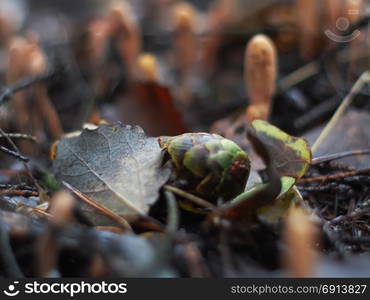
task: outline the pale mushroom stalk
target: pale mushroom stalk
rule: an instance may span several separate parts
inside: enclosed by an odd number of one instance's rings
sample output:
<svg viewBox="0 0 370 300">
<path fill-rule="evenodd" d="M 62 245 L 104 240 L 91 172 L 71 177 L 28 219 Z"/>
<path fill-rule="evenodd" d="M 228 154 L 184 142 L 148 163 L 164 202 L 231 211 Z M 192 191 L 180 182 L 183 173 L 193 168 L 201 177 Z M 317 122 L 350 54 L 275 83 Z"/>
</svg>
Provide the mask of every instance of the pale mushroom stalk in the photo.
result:
<svg viewBox="0 0 370 300">
<path fill-rule="evenodd" d="M 307 60 L 311 60 L 317 54 L 318 48 L 318 42 L 322 33 L 319 27 L 319 11 L 318 7 L 321 1 L 315 0 L 296 0 L 297 21 L 298 25 L 300 42 L 299 40 L 300 53 L 303 59 Z"/>
<path fill-rule="evenodd" d="M 113 26 L 113 33 L 116 39 L 116 45 L 120 53 L 121 58 L 126 65 L 128 77 L 132 80 L 134 78 L 137 71 L 137 59 L 141 50 L 141 33 L 138 25 L 136 22 L 136 17 L 133 10 L 127 1 L 117 2 L 112 5 L 109 11 L 109 15 L 108 17 Z"/>
<path fill-rule="evenodd" d="M 246 48 L 244 65 L 245 69 L 244 75 L 246 89 L 249 97 L 250 103 L 247 109 L 247 120 L 251 122 L 256 119 L 268 120 L 273 102 L 273 98 L 275 91 L 277 72 L 277 56 L 275 47 L 273 41 L 265 35 L 258 34 L 250 40 Z"/>
<path fill-rule="evenodd" d="M 181 2 L 173 7 L 174 37 L 174 64 L 179 74 L 179 85 L 178 89 L 179 93 L 178 97 L 185 106 L 190 102 L 191 94 L 190 80 L 192 75 L 192 71 L 196 66 L 198 55 L 198 43 L 195 31 L 195 18 L 197 13 L 195 8 L 184 2 Z"/>
</svg>

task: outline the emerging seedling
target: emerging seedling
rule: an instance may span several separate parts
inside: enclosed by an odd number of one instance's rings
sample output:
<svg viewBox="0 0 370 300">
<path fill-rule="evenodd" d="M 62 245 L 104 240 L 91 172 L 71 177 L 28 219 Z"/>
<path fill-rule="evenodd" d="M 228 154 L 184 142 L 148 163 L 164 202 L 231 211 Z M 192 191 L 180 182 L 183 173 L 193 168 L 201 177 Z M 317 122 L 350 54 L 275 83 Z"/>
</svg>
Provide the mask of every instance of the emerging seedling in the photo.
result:
<svg viewBox="0 0 370 300">
<path fill-rule="evenodd" d="M 13 27 L 10 21 L 9 23 L 8 17 L 0 12 L 0 45 L 2 45 L 7 46 L 11 38 L 14 34 L 15 30 L 14 25 Z"/>
<path fill-rule="evenodd" d="M 221 34 L 225 29 L 229 23 L 229 22 L 232 17 L 233 5 L 234 5 L 233 1 L 227 0 L 217 0 L 213 5 L 209 11 L 207 15 L 207 23 L 206 36 L 204 40 L 202 51 L 202 63 L 206 74 L 210 74 L 214 71 L 217 60 L 217 54 L 223 39 Z"/>
<path fill-rule="evenodd" d="M 33 113 L 30 113 L 26 100 L 26 95 L 24 90 L 16 94 L 12 102 L 17 118 L 17 125 L 19 133 L 28 133 L 31 127 L 35 130 L 36 134 L 43 134 L 43 128 L 42 119 L 46 123 L 50 134 L 53 139 L 59 138 L 62 133 L 62 128 L 57 114 L 47 94 L 46 84 L 42 82 L 38 82 L 35 86 L 30 88 L 34 91 L 34 96 L 36 105 L 32 107 Z M 48 66 L 46 57 L 39 45 L 36 35 L 29 34 L 26 38 L 22 37 L 16 37 L 11 40 L 9 44 L 9 55 L 7 73 L 7 80 L 8 84 L 12 84 L 22 79 L 29 77 L 35 77 L 44 74 L 47 70 Z"/>
<path fill-rule="evenodd" d="M 324 18 L 325 18 L 324 22 L 327 29 L 336 31 L 339 29 L 340 31 L 340 28 L 338 28 L 338 25 L 341 20 L 340 18 L 343 17 L 344 8 L 343 3 L 343 1 L 333 0 L 325 0 L 323 4 L 324 4 Z"/>
<path fill-rule="evenodd" d="M 284 229 L 284 238 L 287 248 L 282 258 L 288 276 L 295 277 L 310 277 L 314 275 L 315 262 L 317 261 L 316 254 L 313 248 L 317 239 L 314 225 L 305 211 L 299 208 L 292 208 L 289 213 L 286 219 Z"/>
<path fill-rule="evenodd" d="M 251 122 L 256 119 L 267 120 L 269 116 L 272 105 L 273 97 L 275 90 L 275 85 L 277 74 L 277 60 L 275 47 L 271 39 L 264 35 L 260 34 L 252 38 L 249 42 L 246 49 L 244 65 L 245 67 L 245 83 L 248 93 L 250 101 L 250 105 L 247 109 L 247 118 L 249 122 Z"/>
<path fill-rule="evenodd" d="M 144 81 L 151 82 L 157 82 L 158 80 L 158 65 L 156 57 L 151 54 L 147 53 L 144 53 L 139 55 L 137 60 L 138 62 L 139 77 L 141 77 Z"/>
<path fill-rule="evenodd" d="M 364 6 L 364 1 L 362 0 L 345 0 L 345 7 L 344 12 L 345 10 L 345 16 L 347 17 L 351 24 L 354 24 L 358 22 L 362 14 Z"/>
<path fill-rule="evenodd" d="M 308 60 L 312 59 L 316 54 L 318 50 L 320 40 L 321 30 L 320 32 L 318 8 L 319 0 L 296 0 L 297 21 L 298 23 L 300 43 L 300 52 L 303 59 Z"/>
<path fill-rule="evenodd" d="M 174 60 L 179 72 L 182 81 L 186 80 L 189 75 L 190 71 L 195 65 L 197 58 L 197 42 L 196 37 L 194 32 L 195 28 L 195 24 L 196 12 L 194 8 L 188 4 L 182 2 L 174 6 L 173 10 L 174 34 Z"/>
<path fill-rule="evenodd" d="M 133 78 L 136 71 L 137 65 L 136 67 L 137 58 L 140 52 L 141 46 L 141 36 L 139 28 L 136 22 L 136 18 L 132 9 L 128 2 L 125 1 L 121 2 L 117 2 L 112 5 L 109 10 L 109 15 L 108 17 L 112 25 L 113 34 L 115 38 L 117 47 L 119 50 L 122 59 L 126 65 L 128 74 L 130 78 Z"/>
</svg>

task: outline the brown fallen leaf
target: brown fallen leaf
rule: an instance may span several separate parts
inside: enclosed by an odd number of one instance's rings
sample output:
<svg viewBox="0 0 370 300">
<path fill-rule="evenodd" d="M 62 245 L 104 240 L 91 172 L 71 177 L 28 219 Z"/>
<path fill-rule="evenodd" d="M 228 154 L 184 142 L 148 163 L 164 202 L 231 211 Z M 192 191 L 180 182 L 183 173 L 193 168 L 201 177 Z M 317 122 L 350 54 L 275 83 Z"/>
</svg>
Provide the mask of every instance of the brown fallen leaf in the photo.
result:
<svg viewBox="0 0 370 300">
<path fill-rule="evenodd" d="M 368 113 L 354 109 L 349 109 L 348 111 L 341 119 L 332 131 L 317 149 L 315 153 L 315 157 L 318 157 L 343 152 L 351 151 L 361 149 L 370 149 L 370 136 L 368 128 L 370 121 L 370 117 Z M 353 168 L 357 169 L 370 168 L 370 160 L 369 155 L 359 155 L 358 156 L 346 157 L 335 161 L 341 165 L 347 165 Z M 306 132 L 305 137 L 311 146 L 313 145 L 325 126 L 323 125 Z"/>
<path fill-rule="evenodd" d="M 170 170 L 161 167 L 162 152 L 156 139 L 147 137 L 141 128 L 118 123 L 114 125 L 104 124 L 93 130 L 84 129 L 80 135 L 62 138 L 56 147 L 56 156 L 53 166 L 56 177 L 60 180 L 68 183 L 100 204 L 120 215 L 146 215 L 150 206 L 158 199 L 158 192 L 161 187 L 169 178 Z"/>
<path fill-rule="evenodd" d="M 171 92 L 169 88 L 154 81 L 137 81 L 131 84 L 131 98 L 121 104 L 122 114 L 122 118 L 130 123 L 136 123 L 143 127 L 148 135 L 152 136 L 167 135 L 178 135 L 189 131 L 185 123 L 184 122 L 181 114 L 177 108 Z"/>
</svg>

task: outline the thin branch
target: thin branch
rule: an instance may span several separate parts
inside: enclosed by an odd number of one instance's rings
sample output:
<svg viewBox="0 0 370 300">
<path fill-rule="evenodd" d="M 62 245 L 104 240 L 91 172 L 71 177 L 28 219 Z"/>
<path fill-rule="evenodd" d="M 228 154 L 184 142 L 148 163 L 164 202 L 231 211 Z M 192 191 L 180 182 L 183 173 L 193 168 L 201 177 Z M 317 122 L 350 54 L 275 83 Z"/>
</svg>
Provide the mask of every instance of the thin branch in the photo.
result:
<svg viewBox="0 0 370 300">
<path fill-rule="evenodd" d="M 24 167 L 28 175 L 34 183 L 38 190 L 43 192 L 44 190 L 39 184 L 32 174 L 28 166 L 26 161 L 22 160 Z M 0 126 L 0 133 L 8 142 L 19 155 L 21 155 L 19 149 L 11 139 L 3 130 Z M 0 104 L 1 106 L 1 101 Z"/>
<path fill-rule="evenodd" d="M 18 152 L 13 151 L 5 147 L 0 145 L 0 151 L 1 151 L 16 158 L 25 162 L 28 162 L 29 160 L 30 159 L 22 155 Z"/>
<path fill-rule="evenodd" d="M 0 189 L 11 189 L 24 190 L 33 191 L 37 191 L 37 188 L 30 186 L 29 186 L 25 184 L 8 184 L 0 183 Z"/>
<path fill-rule="evenodd" d="M 370 172 L 370 168 L 366 168 L 364 169 L 356 170 L 347 172 L 343 172 L 331 175 L 314 177 L 309 178 L 299 179 L 297 183 L 319 182 L 321 181 L 322 182 L 330 180 L 335 180 L 342 179 L 347 177 L 351 177 L 363 174 L 369 174 Z"/>
<path fill-rule="evenodd" d="M 13 133 L 7 133 L 6 136 L 4 136 L 1 134 L 0 133 L 0 138 L 5 138 L 7 137 L 13 139 L 20 139 L 29 140 L 35 142 L 37 140 L 35 136 L 27 135 L 29 134 Z"/>
<path fill-rule="evenodd" d="M 0 191 L 0 195 L 3 196 L 15 196 L 30 197 L 34 196 L 35 197 L 39 196 L 39 193 L 36 191 L 25 190 L 21 190 L 7 189 L 9 190 Z"/>
<path fill-rule="evenodd" d="M 315 158 L 312 159 L 311 165 L 315 165 L 331 161 L 341 159 L 346 157 L 355 156 L 366 155 L 370 155 L 370 150 L 351 150 L 353 151 L 348 151 L 337 153 L 326 155 Z"/>
<path fill-rule="evenodd" d="M 56 73 L 53 71 L 51 71 L 44 74 L 30 78 L 28 78 L 21 80 L 10 87 L 7 87 L 3 89 L 0 95 L 0 105 L 11 99 L 13 95 L 17 92 L 35 84 L 35 83 L 46 80 L 53 76 Z"/>
<path fill-rule="evenodd" d="M 167 185 L 166 186 L 165 184 L 164 189 L 184 198 L 202 207 L 207 208 L 214 209 L 217 207 L 216 206 L 209 202 L 199 197 L 192 194 L 186 192 L 180 189 L 173 186 Z"/>
<path fill-rule="evenodd" d="M 340 223 L 341 222 L 352 219 L 357 219 L 365 215 L 370 214 L 370 200 L 365 201 L 367 202 L 361 203 L 360 207 L 357 208 L 352 212 L 346 215 L 342 215 L 335 218 L 329 221 L 331 225 L 336 225 Z"/>
<path fill-rule="evenodd" d="M 61 183 L 68 189 L 76 195 L 87 204 L 117 223 L 119 225 L 125 229 L 131 231 L 132 229 L 128 222 L 121 216 L 118 215 L 112 211 L 107 208 L 103 206 L 86 195 L 66 182 L 64 181 Z"/>
</svg>

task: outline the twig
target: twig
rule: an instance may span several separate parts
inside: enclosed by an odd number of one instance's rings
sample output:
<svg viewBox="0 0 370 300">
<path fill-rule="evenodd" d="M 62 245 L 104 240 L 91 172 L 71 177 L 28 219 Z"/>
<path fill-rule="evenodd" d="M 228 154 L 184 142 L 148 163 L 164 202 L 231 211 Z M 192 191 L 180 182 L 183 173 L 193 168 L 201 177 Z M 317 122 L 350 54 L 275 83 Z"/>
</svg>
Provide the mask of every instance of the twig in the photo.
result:
<svg viewBox="0 0 370 300">
<path fill-rule="evenodd" d="M 311 164 L 311 165 L 315 165 L 330 161 L 341 159 L 347 157 L 361 155 L 370 155 L 370 150 L 351 150 L 353 151 L 348 151 L 337 153 L 326 155 L 315 158 L 312 159 Z"/>
<path fill-rule="evenodd" d="M 50 71 L 45 74 L 44 74 L 30 78 L 25 79 L 21 80 L 10 87 L 5 87 L 0 95 L 0 105 L 11 99 L 11 98 L 15 93 L 32 85 L 38 82 L 46 80 L 53 76 L 55 73 L 54 71 Z"/>
<path fill-rule="evenodd" d="M 36 142 L 36 138 L 37 137 L 33 136 L 27 134 L 15 133 L 7 133 L 6 136 L 4 136 L 1 134 L 0 133 L 0 138 L 4 138 L 8 137 L 12 139 L 21 139 L 30 140 Z"/>
<path fill-rule="evenodd" d="M 368 71 L 363 73 L 357 81 L 352 88 L 350 92 L 345 98 L 331 119 L 325 128 L 315 142 L 311 149 L 314 154 L 316 152 L 322 143 L 337 124 L 339 120 L 345 112 L 351 103 L 355 96 L 360 92 L 364 85 L 370 81 L 370 71 Z"/>
<path fill-rule="evenodd" d="M 278 84 L 278 92 L 284 92 L 288 90 L 292 87 L 305 80 L 317 74 L 320 70 L 320 61 L 313 61 L 291 73 L 282 79 Z"/>
<path fill-rule="evenodd" d="M 33 187 L 29 186 L 25 184 L 18 184 L 14 185 L 12 184 L 8 184 L 0 183 L 0 189 L 13 189 L 24 190 L 33 191 L 37 191 L 37 189 Z"/>
<path fill-rule="evenodd" d="M 207 208 L 214 209 L 217 207 L 216 206 L 209 202 L 199 197 L 192 194 L 186 192 L 180 189 L 169 185 L 165 185 L 164 188 L 166 190 L 178 195 L 179 196 L 183 197 L 188 200 L 202 207 Z"/>
<path fill-rule="evenodd" d="M 354 170 L 356 171 L 343 172 L 331 175 L 314 177 L 301 179 L 298 180 L 297 183 L 318 182 L 319 181 L 335 180 L 340 179 L 347 177 L 357 176 L 357 175 L 370 173 L 370 168 L 364 168 L 366 169 Z"/>
<path fill-rule="evenodd" d="M 3 196 L 3 195 L 8 196 L 19 196 L 28 197 L 35 196 L 35 197 L 39 196 L 39 193 L 37 191 L 23 190 L 17 190 L 9 189 L 11 190 L 0 191 L 0 195 Z"/>
<path fill-rule="evenodd" d="M 131 231 L 132 229 L 128 222 L 122 217 L 116 214 L 107 208 L 101 205 L 100 204 L 78 190 L 63 180 L 62 184 L 76 195 L 82 200 L 89 205 L 94 208 L 101 213 L 105 215 L 125 229 L 126 229 Z"/>
<path fill-rule="evenodd" d="M 22 160 L 24 167 L 28 175 L 34 183 L 37 188 L 40 192 L 43 192 L 44 190 L 39 184 L 32 174 L 28 166 L 26 161 Z M 20 152 L 18 148 L 15 144 L 11 139 L 3 130 L 0 126 L 0 133 L 8 142 L 19 155 L 20 155 Z M 0 104 L 1 106 L 1 101 Z"/>
<path fill-rule="evenodd" d="M 357 219 L 365 215 L 370 213 L 370 200 L 368 200 L 364 203 L 361 203 L 360 207 L 357 208 L 352 212 L 350 214 L 344 215 L 339 216 L 329 221 L 331 225 L 336 225 L 340 223 L 341 222 L 351 219 Z"/>
<path fill-rule="evenodd" d="M 18 152 L 13 151 L 5 147 L 0 145 L 0 151 L 1 151 L 16 158 L 21 160 L 25 162 L 28 162 L 29 160 L 30 159 L 22 155 Z"/>
</svg>

